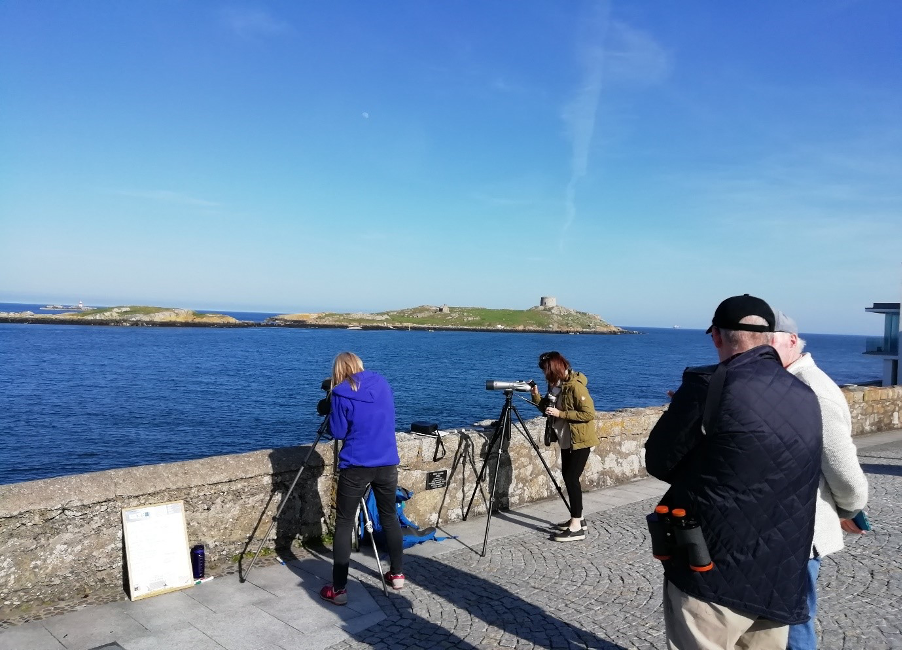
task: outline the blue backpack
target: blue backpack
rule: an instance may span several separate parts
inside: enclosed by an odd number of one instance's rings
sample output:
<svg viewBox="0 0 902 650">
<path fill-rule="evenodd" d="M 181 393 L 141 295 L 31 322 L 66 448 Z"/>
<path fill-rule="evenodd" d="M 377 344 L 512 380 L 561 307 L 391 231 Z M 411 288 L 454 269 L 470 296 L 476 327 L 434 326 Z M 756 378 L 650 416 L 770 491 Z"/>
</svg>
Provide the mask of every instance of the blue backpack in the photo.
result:
<svg viewBox="0 0 902 650">
<path fill-rule="evenodd" d="M 404 513 L 405 502 L 413 496 L 413 492 L 398 486 L 396 493 L 396 510 L 401 526 L 403 548 L 409 548 L 413 546 L 430 540 L 441 541 L 448 538 L 436 536 L 436 529 L 432 527 L 421 529 L 407 518 Z M 384 531 L 381 525 L 375 498 L 374 492 L 369 490 L 365 500 L 367 510 L 372 521 L 374 538 L 378 544 L 384 545 L 385 541 Z M 359 536 L 362 540 L 365 535 L 365 520 L 363 512 L 359 513 L 358 530 Z"/>
</svg>

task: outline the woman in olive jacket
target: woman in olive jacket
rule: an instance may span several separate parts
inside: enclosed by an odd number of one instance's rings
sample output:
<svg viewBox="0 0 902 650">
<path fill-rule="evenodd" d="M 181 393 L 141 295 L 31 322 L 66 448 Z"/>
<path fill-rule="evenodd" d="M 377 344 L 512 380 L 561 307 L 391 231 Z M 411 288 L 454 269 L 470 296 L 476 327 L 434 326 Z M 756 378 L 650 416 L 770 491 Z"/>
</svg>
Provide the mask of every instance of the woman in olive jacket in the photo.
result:
<svg viewBox="0 0 902 650">
<path fill-rule="evenodd" d="M 580 477 L 585 467 L 592 447 L 599 443 L 595 425 L 595 411 L 593 401 L 587 389 L 587 379 L 585 375 L 572 369 L 568 361 L 557 351 L 540 354 L 538 365 L 548 382 L 548 392 L 545 397 L 541 397 L 537 386 L 533 385 L 531 393 L 532 401 L 548 418 L 548 424 L 561 447 L 561 462 L 563 478 L 569 499 L 571 519 L 556 525 L 560 532 L 554 535 L 553 540 L 561 542 L 583 540 L 586 532 L 585 522 L 582 518 L 582 492 L 580 484 Z"/>
</svg>

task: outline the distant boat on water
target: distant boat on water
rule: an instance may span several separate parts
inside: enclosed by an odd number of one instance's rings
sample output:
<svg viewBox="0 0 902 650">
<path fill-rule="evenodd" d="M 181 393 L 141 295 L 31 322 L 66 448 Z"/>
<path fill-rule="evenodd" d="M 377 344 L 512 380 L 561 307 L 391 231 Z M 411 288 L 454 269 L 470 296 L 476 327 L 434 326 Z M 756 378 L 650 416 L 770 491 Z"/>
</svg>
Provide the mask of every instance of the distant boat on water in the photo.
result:
<svg viewBox="0 0 902 650">
<path fill-rule="evenodd" d="M 347 327 L 348 330 L 361 330 L 364 329 L 360 326 L 354 325 L 352 325 Z"/>
</svg>

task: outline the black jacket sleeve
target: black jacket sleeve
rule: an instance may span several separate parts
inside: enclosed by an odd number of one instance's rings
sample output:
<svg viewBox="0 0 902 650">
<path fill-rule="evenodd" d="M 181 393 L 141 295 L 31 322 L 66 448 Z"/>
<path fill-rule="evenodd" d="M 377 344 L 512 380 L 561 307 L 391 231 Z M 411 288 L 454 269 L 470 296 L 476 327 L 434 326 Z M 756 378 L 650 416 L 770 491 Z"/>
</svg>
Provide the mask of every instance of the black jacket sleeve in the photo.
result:
<svg viewBox="0 0 902 650">
<path fill-rule="evenodd" d="M 706 394 L 711 371 L 708 367 L 696 369 L 690 368 L 683 373 L 683 382 L 674 395 L 668 410 L 664 412 L 653 428 L 646 443 L 646 466 L 649 474 L 661 480 L 670 482 L 674 470 L 683 459 L 702 439 L 701 425 L 704 412 Z"/>
</svg>

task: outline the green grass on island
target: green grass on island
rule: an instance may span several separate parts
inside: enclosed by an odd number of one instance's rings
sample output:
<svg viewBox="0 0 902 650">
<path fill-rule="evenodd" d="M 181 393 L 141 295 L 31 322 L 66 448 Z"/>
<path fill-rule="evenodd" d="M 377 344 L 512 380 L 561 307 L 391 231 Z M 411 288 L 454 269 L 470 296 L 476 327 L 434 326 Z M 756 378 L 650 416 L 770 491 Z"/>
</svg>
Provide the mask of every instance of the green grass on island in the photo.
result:
<svg viewBox="0 0 902 650">
<path fill-rule="evenodd" d="M 87 309 L 77 312 L 66 314 L 59 314 L 73 318 L 84 318 L 86 317 L 106 315 L 116 310 L 122 310 L 117 313 L 126 313 L 130 315 L 150 315 L 174 310 L 174 308 L 149 306 L 127 305 L 122 306 Z"/>
<path fill-rule="evenodd" d="M 423 328 L 502 329 L 520 331 L 562 331 L 612 333 L 621 333 L 625 331 L 611 325 L 596 315 L 561 307 L 534 307 L 525 310 L 505 309 L 491 309 L 479 307 L 437 307 L 425 305 L 413 308 L 373 313 L 339 313 L 291 314 L 274 317 L 274 321 L 299 322 L 311 325 L 336 326 L 354 326 L 380 328 L 403 328 L 410 327 Z"/>
<path fill-rule="evenodd" d="M 534 307 L 522 310 L 512 309 L 492 309 L 480 307 L 421 306 L 398 310 L 373 313 L 301 313 L 280 315 L 267 319 L 261 323 L 241 322 L 231 316 L 215 313 L 201 313 L 195 310 L 141 305 L 120 306 L 85 309 L 81 311 L 57 314 L 30 313 L 4 314 L 0 319 L 33 322 L 81 322 L 87 324 L 124 324 L 172 325 L 187 324 L 218 326 L 249 326 L 344 327 L 378 329 L 435 329 L 495 331 L 554 332 L 620 334 L 628 332 L 610 324 L 597 315 L 560 306 Z"/>
</svg>

